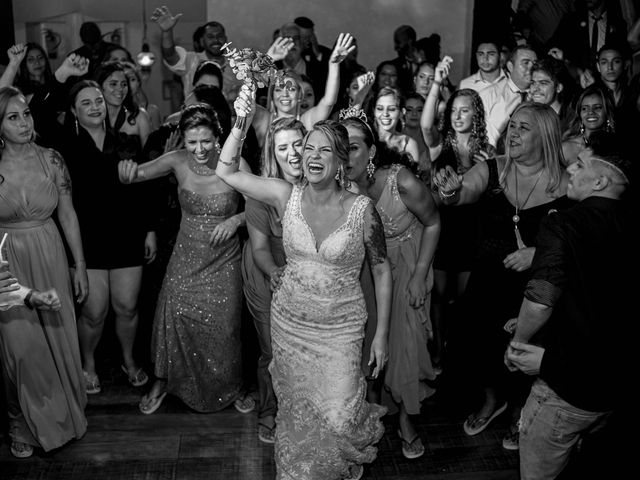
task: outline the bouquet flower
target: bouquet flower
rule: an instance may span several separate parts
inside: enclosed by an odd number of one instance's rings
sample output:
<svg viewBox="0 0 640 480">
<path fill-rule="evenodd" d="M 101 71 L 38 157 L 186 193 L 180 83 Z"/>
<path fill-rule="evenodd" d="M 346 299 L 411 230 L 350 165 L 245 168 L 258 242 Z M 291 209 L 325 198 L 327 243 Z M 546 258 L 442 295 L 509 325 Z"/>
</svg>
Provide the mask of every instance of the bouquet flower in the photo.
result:
<svg viewBox="0 0 640 480">
<path fill-rule="evenodd" d="M 230 66 L 237 79 L 242 80 L 246 86 L 254 92 L 258 88 L 263 88 L 269 85 L 273 81 L 281 80 L 283 76 L 277 69 L 272 58 L 268 55 L 250 48 L 236 49 L 230 49 L 231 42 L 223 45 L 222 49 L 228 60 Z M 244 120 L 241 120 L 242 127 L 244 127 Z M 247 117 L 240 117 L 244 119 Z"/>
</svg>

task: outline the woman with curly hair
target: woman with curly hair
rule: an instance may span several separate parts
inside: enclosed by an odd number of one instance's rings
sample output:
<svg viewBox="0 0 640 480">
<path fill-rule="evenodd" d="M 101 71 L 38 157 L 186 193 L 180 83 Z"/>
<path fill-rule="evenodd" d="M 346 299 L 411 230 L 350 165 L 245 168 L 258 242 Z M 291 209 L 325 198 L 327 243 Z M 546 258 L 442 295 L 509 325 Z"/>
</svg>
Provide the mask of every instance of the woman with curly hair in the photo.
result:
<svg viewBox="0 0 640 480">
<path fill-rule="evenodd" d="M 469 89 L 464 89 L 454 92 L 447 103 L 440 130 L 435 126 L 440 93 L 440 85 L 449 75 L 450 62 L 446 56 L 437 66 L 434 79 L 421 118 L 421 127 L 427 145 L 430 149 L 441 148 L 439 156 L 433 160 L 432 173 L 449 166 L 461 176 L 476 163 L 493 155 L 494 151 L 488 140 L 482 100 L 476 91 Z M 477 217 L 476 206 L 472 204 L 453 208 L 442 205 L 440 209 L 442 230 L 434 262 L 435 280 L 435 291 L 433 297 L 433 323 L 434 333 L 432 354 L 436 371 L 440 372 L 445 340 L 446 309 L 451 307 L 465 290 L 474 256 L 477 233 Z"/>
<path fill-rule="evenodd" d="M 614 106 L 610 98 L 600 85 L 592 85 L 585 89 L 579 96 L 576 102 L 576 118 L 569 128 L 562 136 L 562 148 L 564 157 L 567 165 L 576 161 L 578 154 L 588 147 L 591 134 L 596 131 L 600 131 L 615 132 L 614 110 Z"/>
</svg>

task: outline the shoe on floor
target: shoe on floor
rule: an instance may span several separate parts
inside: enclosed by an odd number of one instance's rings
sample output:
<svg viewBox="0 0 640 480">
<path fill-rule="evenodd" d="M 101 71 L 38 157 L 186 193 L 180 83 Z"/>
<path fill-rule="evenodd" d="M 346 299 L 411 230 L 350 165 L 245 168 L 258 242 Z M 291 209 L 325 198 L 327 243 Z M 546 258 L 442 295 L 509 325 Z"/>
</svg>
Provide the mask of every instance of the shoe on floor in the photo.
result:
<svg viewBox="0 0 640 480">
<path fill-rule="evenodd" d="M 268 444 L 274 444 L 275 442 L 276 431 L 276 427 L 275 423 L 272 427 L 270 427 L 262 423 L 258 423 L 258 437 L 261 442 Z"/>
<path fill-rule="evenodd" d="M 101 387 L 99 379 L 96 373 L 90 375 L 87 371 L 83 371 L 84 380 L 85 384 L 85 390 L 87 394 L 97 394 L 101 392 Z"/>
<path fill-rule="evenodd" d="M 252 412 L 255 408 L 256 404 L 252 396 L 247 394 L 244 397 L 236 399 L 234 402 L 234 406 L 239 412 L 244 414 Z"/>
<path fill-rule="evenodd" d="M 364 467 L 361 465 L 354 465 L 349 468 L 349 475 L 345 477 L 343 477 L 343 480 L 359 480 L 363 477 Z"/>
<path fill-rule="evenodd" d="M 122 364 L 121 368 L 123 372 L 127 375 L 129 382 L 132 386 L 137 387 L 145 385 L 148 381 L 148 376 L 142 368 L 138 368 L 133 374 L 130 369 L 128 369 Z"/>
<path fill-rule="evenodd" d="M 408 459 L 415 459 L 421 457 L 425 452 L 425 448 L 418 434 L 415 435 L 411 440 L 407 440 L 403 437 L 400 429 L 398 429 L 397 433 L 402 442 L 402 452 L 404 457 Z"/>
<path fill-rule="evenodd" d="M 503 438 L 502 443 L 503 448 L 507 450 L 515 451 L 519 450 L 519 432 L 517 426 L 510 426 L 510 427 L 506 434 Z"/>
<path fill-rule="evenodd" d="M 495 410 L 490 416 L 486 417 L 480 417 L 472 418 L 475 416 L 473 414 L 468 417 L 465 421 L 463 425 L 464 430 L 467 435 L 472 436 L 478 434 L 488 427 L 491 422 L 499 415 L 505 411 L 507 407 L 506 401 L 502 406 Z"/>
<path fill-rule="evenodd" d="M 22 442 L 12 441 L 10 449 L 12 455 L 17 458 L 27 458 L 33 456 L 33 446 Z"/>
<path fill-rule="evenodd" d="M 165 391 L 154 397 L 149 397 L 149 394 L 142 397 L 139 403 L 139 410 L 144 414 L 148 415 L 154 413 L 161 405 L 168 392 Z"/>
</svg>

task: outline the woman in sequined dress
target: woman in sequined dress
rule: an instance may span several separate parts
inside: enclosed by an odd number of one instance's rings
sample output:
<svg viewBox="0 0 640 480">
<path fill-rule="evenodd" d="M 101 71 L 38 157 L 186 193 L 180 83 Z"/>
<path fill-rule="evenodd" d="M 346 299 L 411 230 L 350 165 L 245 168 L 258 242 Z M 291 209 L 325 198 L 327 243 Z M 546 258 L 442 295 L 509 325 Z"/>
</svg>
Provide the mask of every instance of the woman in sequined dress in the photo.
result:
<svg viewBox="0 0 640 480">
<path fill-rule="evenodd" d="M 393 289 L 389 335 L 389 364 L 385 374 L 385 384 L 399 408 L 399 424 L 398 434 L 402 440 L 402 451 L 404 456 L 411 459 L 423 456 L 425 448 L 409 416 L 419 414 L 422 401 L 435 391 L 425 381 L 435 379 L 427 344 L 432 332 L 430 314 L 430 293 L 433 283 L 432 261 L 440 233 L 440 222 L 437 208 L 428 189 L 415 175 L 415 165 L 404 156 L 394 155 L 386 145 L 376 142 L 373 132 L 362 113 L 361 117 L 350 116 L 341 121 L 349 133 L 350 155 L 346 170 L 348 178 L 356 184 L 359 191 L 372 198 L 381 217 L 384 227 L 389 259 L 392 267 Z M 404 166 L 398 162 L 404 159 Z"/>
<path fill-rule="evenodd" d="M 152 340 L 152 351 L 155 356 L 155 374 L 157 378 L 149 393 L 142 397 L 139 406 L 142 413 L 149 414 L 157 410 L 167 393 L 177 396 L 188 406 L 199 412 L 215 412 L 233 403 L 241 411 L 253 410 L 252 397 L 241 398 L 242 380 L 240 330 L 242 290 L 240 264 L 241 255 L 237 228 L 244 223 L 244 213 L 237 214 L 239 195 L 214 174 L 220 151 L 218 139 L 222 133 L 215 112 L 209 105 L 197 104 L 185 108 L 179 122 L 179 130 L 184 138 L 185 149 L 171 152 L 141 166 L 127 160 L 119 163 L 120 180 L 124 183 L 140 182 L 173 173 L 177 178 L 182 218 L 174 249 L 168 265 L 156 309 Z M 240 169 L 250 171 L 244 161 Z"/>
<path fill-rule="evenodd" d="M 304 139 L 302 166 L 305 180 L 298 186 L 281 179 L 258 177 L 238 170 L 244 133 L 237 122 L 224 146 L 216 172 L 225 182 L 242 193 L 273 206 L 282 219 L 283 241 L 288 265 L 276 286 L 271 306 L 271 334 L 273 357 L 270 368 L 278 404 L 275 450 L 277 480 L 333 480 L 362 477 L 363 463 L 373 462 L 377 453 L 375 445 L 385 432 L 380 419 L 385 412 L 384 407 L 366 402 L 366 384 L 361 367 L 361 352 L 367 312 L 360 282 L 360 272 L 366 255 L 373 273 L 378 311 L 377 333 L 372 343 L 369 364 L 375 363 L 372 376 L 377 376 L 387 359 L 387 333 L 391 292 L 391 276 L 380 219 L 369 198 L 347 192 L 344 166 L 348 159 L 348 133 L 338 122 L 324 121 L 316 124 Z M 234 106 L 239 117 L 249 117 L 255 109 L 255 100 L 244 86 Z"/>
</svg>

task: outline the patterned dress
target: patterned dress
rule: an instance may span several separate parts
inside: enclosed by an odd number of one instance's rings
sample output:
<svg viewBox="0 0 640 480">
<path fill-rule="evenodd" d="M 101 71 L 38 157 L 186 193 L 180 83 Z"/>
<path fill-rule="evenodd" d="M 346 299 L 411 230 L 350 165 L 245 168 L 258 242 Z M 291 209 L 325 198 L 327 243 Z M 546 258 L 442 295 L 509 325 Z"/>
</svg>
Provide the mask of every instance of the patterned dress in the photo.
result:
<svg viewBox="0 0 640 480">
<path fill-rule="evenodd" d="M 278 480 L 324 480 L 339 479 L 348 474 L 350 466 L 374 461 L 377 453 L 376 443 L 385 431 L 380 418 L 386 411 L 385 407 L 365 402 L 366 385 L 360 365 L 362 344 L 367 314 L 359 278 L 365 254 L 363 235 L 364 212 L 370 200 L 363 196 L 357 198 L 351 208 L 345 223 L 329 235 L 317 249 L 316 240 L 301 211 L 301 198 L 304 187 L 294 186 L 283 220 L 283 239 L 287 260 L 287 266 L 280 288 L 274 293 L 271 312 L 273 360 L 270 367 L 279 407 L 276 419 L 277 429 L 275 452 Z"/>
<path fill-rule="evenodd" d="M 200 412 L 213 412 L 226 407 L 237 398 L 242 385 L 240 329 L 242 292 L 240 265 L 241 255 L 237 234 L 221 245 L 211 246 L 209 235 L 217 225 L 236 213 L 239 197 L 235 191 L 204 195 L 180 188 L 179 199 L 182 209 L 181 225 L 159 297 L 155 315 L 152 348 L 155 358 L 155 376 L 167 380 L 167 391 L 181 399 L 186 405 Z"/>
</svg>

